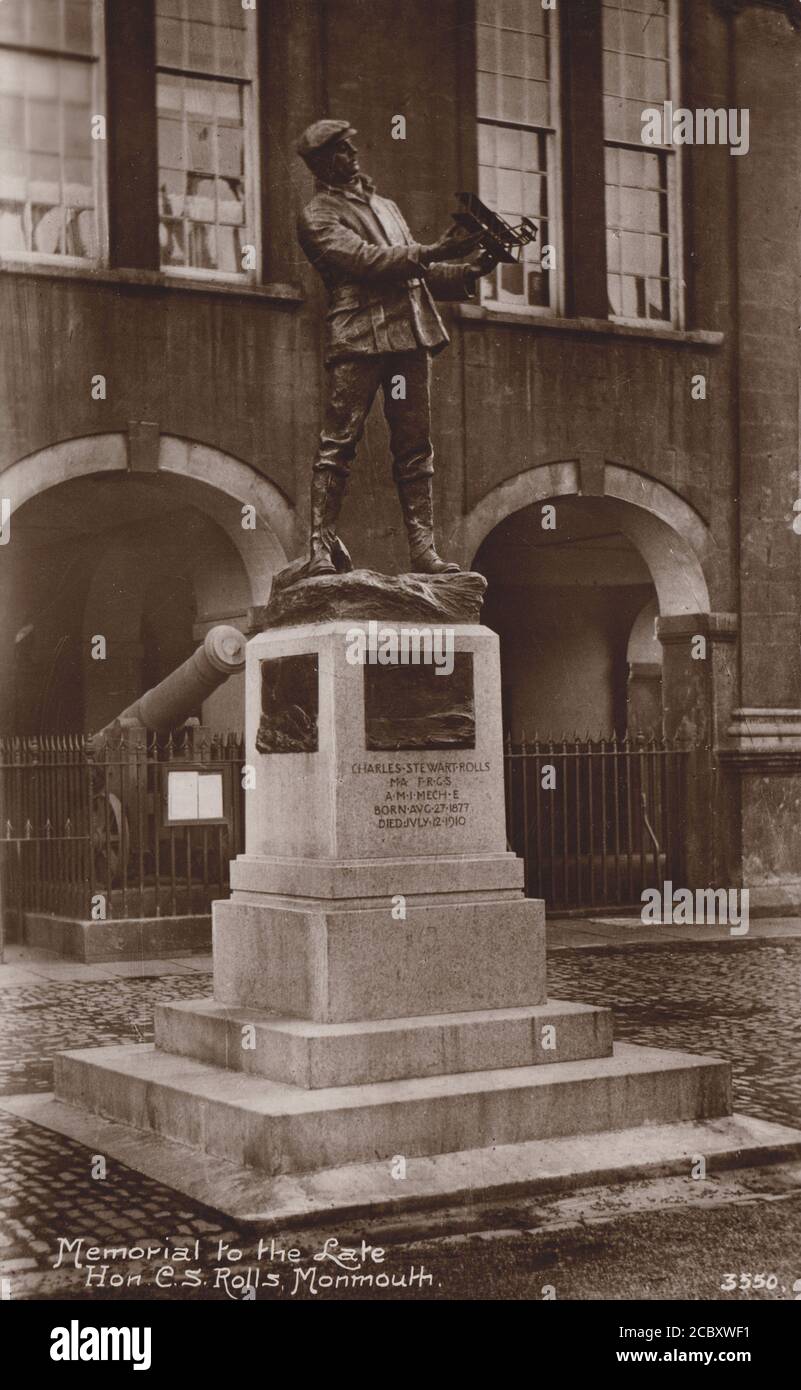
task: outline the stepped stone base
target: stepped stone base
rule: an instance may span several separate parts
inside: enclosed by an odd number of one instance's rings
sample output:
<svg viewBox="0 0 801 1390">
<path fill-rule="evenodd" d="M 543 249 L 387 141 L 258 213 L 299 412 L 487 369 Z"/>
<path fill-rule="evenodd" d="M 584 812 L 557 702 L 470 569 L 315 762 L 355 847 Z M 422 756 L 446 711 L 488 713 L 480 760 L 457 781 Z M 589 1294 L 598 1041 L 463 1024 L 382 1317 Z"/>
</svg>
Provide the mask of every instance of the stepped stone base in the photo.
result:
<svg viewBox="0 0 801 1390">
<path fill-rule="evenodd" d="M 708 1177 L 730 1168 L 787 1161 L 801 1157 L 801 1131 L 737 1114 L 714 1120 L 683 1122 L 473 1150 L 409 1159 L 403 1180 L 394 1179 L 391 1166 L 384 1161 L 274 1177 L 239 1166 L 161 1136 L 97 1116 L 44 1094 L 0 1098 L 0 1110 L 23 1118 L 87 1146 L 91 1153 L 102 1153 L 259 1233 L 326 1221 L 363 1221 L 522 1196 L 566 1192 L 601 1184 L 674 1175 L 684 1176 L 694 1197 L 699 1187 L 689 1174 L 700 1153 L 705 1156 Z"/>
<path fill-rule="evenodd" d="M 718 1117 L 730 1112 L 730 1069 L 725 1061 L 618 1044 L 611 1057 L 310 1090 L 238 1073 L 140 1045 L 94 1049 L 60 1054 L 56 1061 L 56 1095 L 96 1114 L 160 1134 L 239 1165 L 256 1167 L 266 1174 L 306 1172 L 401 1155 L 412 1157 L 683 1120 Z"/>
<path fill-rule="evenodd" d="M 155 1006 L 155 1047 L 230 1070 L 263 1076 L 277 1082 L 309 1089 L 359 1085 L 418 1077 L 549 1064 L 612 1055 L 612 1011 L 581 1004 L 553 1001 L 535 1007 L 327 1025 L 300 1019 L 285 1019 L 202 999 Z"/>
<path fill-rule="evenodd" d="M 232 897 L 213 908 L 214 999 L 164 1006 L 156 1014 L 156 1047 L 139 1045 L 63 1053 L 56 1060 L 56 1099 L 33 1107 L 39 1118 L 141 1169 L 196 1195 L 239 1220 L 264 1222 L 451 1200 L 473 1188 L 481 1194 L 581 1172 L 679 1162 L 679 1155 L 732 1151 L 730 1065 L 712 1058 L 612 1043 L 610 1011 L 547 999 L 543 902 L 524 898 L 522 866 L 506 849 L 498 637 L 482 627 L 455 624 L 453 686 L 373 681 L 347 655 L 352 622 L 331 621 L 265 632 L 247 644 L 247 759 L 257 775 L 246 802 L 246 852 L 231 868 Z M 753 1141 L 756 1148 L 801 1142 L 801 1134 Z M 401 1157 L 410 1182 L 392 1180 Z M 432 706 L 428 722 L 419 715 L 423 698 Z"/>
</svg>

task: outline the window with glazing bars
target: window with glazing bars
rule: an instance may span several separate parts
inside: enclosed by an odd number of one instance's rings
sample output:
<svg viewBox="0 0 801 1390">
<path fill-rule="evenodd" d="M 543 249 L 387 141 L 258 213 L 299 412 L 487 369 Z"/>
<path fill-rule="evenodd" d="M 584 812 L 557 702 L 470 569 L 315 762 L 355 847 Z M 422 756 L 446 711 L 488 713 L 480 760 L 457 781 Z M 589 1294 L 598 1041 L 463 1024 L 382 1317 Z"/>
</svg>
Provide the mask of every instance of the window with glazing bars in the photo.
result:
<svg viewBox="0 0 801 1390">
<path fill-rule="evenodd" d="M 172 273 L 231 278 L 256 278 L 255 11 L 243 9 L 240 0 L 156 0 L 159 197 L 161 265 Z"/>
<path fill-rule="evenodd" d="M 559 297 L 559 171 L 560 149 L 558 73 L 558 11 L 544 10 L 539 0 L 477 0 L 477 94 L 479 166 L 479 198 L 514 225 L 525 215 L 537 225 L 538 239 L 524 248 L 520 264 L 503 264 L 482 281 L 482 301 L 495 308 L 557 312 Z M 543 248 L 556 247 L 547 267 L 543 263 Z"/>
<path fill-rule="evenodd" d="M 101 0 L 0 0 L 0 255 L 4 258 L 72 263 L 99 262 L 105 255 L 104 159 L 103 10 Z"/>
<path fill-rule="evenodd" d="M 676 0 L 603 0 L 604 118 L 608 286 L 610 317 L 632 323 L 661 323 L 681 326 L 680 162 L 673 145 L 651 147 L 642 143 L 643 112 L 649 108 L 662 109 L 665 101 L 678 103 L 677 74 Z"/>
</svg>

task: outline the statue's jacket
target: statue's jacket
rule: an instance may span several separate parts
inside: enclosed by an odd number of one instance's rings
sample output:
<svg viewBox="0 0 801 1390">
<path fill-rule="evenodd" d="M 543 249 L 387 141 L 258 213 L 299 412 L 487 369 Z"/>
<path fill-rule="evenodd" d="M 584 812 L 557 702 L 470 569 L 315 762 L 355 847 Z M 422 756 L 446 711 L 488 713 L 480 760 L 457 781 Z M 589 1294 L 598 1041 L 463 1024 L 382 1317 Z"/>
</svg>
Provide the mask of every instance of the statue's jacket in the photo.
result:
<svg viewBox="0 0 801 1390">
<path fill-rule="evenodd" d="M 436 354 L 449 343 L 449 336 L 433 299 L 460 300 L 474 297 L 464 266 L 440 264 L 423 269 L 419 260 L 421 246 L 413 240 L 408 226 L 395 202 L 377 195 L 370 181 L 363 178 L 359 189 L 340 189 L 323 183 L 299 217 L 297 234 L 303 251 L 322 279 L 329 297 L 326 343 L 326 364 L 347 357 L 424 349 Z"/>
</svg>

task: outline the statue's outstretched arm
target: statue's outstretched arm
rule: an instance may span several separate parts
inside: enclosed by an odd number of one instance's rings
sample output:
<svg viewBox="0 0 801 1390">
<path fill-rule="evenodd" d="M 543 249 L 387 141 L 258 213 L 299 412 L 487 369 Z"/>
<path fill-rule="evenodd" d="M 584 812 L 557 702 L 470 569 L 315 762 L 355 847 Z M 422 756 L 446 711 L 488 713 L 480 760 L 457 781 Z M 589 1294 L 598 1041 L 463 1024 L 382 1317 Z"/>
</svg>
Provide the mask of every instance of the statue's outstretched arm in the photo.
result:
<svg viewBox="0 0 801 1390">
<path fill-rule="evenodd" d="M 361 238 L 357 233 L 340 221 L 335 213 L 316 210 L 302 215 L 298 227 L 298 234 L 301 245 L 310 262 L 318 271 L 335 270 L 353 279 L 368 282 L 376 280 L 402 281 L 421 274 L 420 247 L 415 241 L 407 245 L 393 246 L 374 245 Z"/>
</svg>

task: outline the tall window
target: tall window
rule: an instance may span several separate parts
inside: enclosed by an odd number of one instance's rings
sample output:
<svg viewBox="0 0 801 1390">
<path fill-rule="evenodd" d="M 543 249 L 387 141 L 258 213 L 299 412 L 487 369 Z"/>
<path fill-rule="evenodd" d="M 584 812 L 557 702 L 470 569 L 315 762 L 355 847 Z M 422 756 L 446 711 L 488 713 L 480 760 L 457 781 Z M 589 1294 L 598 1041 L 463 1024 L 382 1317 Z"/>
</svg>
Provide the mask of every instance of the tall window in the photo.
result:
<svg viewBox="0 0 801 1390">
<path fill-rule="evenodd" d="M 643 110 L 652 106 L 661 110 L 665 100 L 678 103 L 675 0 L 604 0 L 603 14 L 607 251 L 609 316 L 631 323 L 654 322 L 681 324 L 681 264 L 679 218 L 679 161 L 674 146 L 643 146 Z"/>
<path fill-rule="evenodd" d="M 157 75 L 160 237 L 162 266 L 171 272 L 231 278 L 255 278 L 257 259 L 255 255 L 255 12 L 243 8 L 240 0 L 156 0 L 157 34 Z"/>
<path fill-rule="evenodd" d="M 104 253 L 104 105 L 101 67 L 103 6 L 100 0 L 2 0 L 0 7 L 0 255 L 8 259 L 27 259 L 77 264 L 98 261 Z"/>
<path fill-rule="evenodd" d="M 543 247 L 556 245 L 560 234 L 556 213 L 559 203 L 559 137 L 558 42 L 556 11 L 544 10 L 539 0 L 477 0 L 479 198 L 513 225 L 524 215 L 536 223 L 538 238 L 524 249 L 520 264 L 500 264 L 492 275 L 482 280 L 482 299 L 491 306 L 532 311 L 555 312 L 559 298 L 556 266 L 562 264 L 558 249 L 547 268 L 543 264 Z"/>
</svg>

